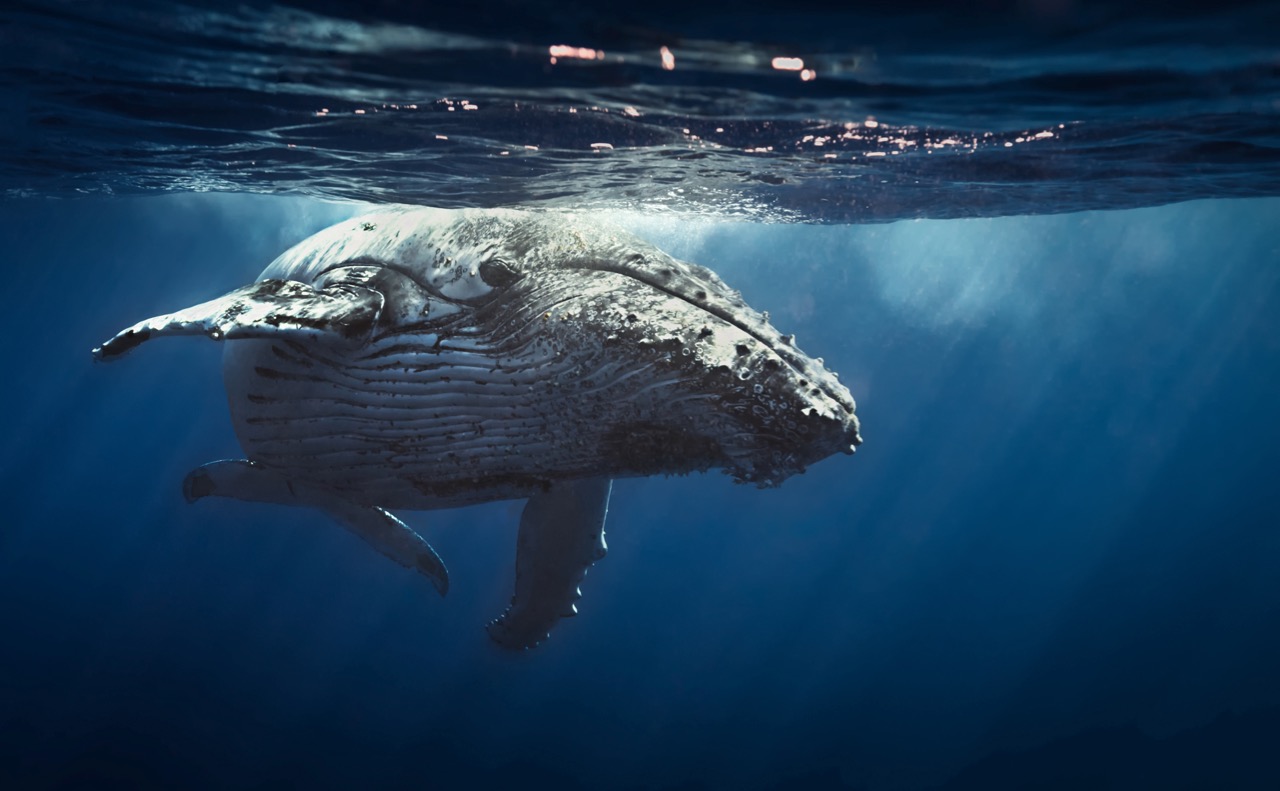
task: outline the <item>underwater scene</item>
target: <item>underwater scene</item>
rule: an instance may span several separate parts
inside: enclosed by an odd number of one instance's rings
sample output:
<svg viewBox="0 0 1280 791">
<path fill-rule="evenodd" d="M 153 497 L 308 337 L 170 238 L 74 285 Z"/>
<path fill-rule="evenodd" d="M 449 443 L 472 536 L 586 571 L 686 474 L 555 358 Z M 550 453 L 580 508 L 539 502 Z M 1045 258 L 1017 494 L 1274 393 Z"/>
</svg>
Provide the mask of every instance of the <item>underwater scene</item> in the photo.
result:
<svg viewBox="0 0 1280 791">
<path fill-rule="evenodd" d="M 533 2 L 16 0 L 0 8 L 0 207 L 6 360 L 0 403 L 0 789 L 578 789 L 665 790 L 1280 789 L 1280 3 L 1115 4 L 1083 0 L 827 3 Z"/>
</svg>

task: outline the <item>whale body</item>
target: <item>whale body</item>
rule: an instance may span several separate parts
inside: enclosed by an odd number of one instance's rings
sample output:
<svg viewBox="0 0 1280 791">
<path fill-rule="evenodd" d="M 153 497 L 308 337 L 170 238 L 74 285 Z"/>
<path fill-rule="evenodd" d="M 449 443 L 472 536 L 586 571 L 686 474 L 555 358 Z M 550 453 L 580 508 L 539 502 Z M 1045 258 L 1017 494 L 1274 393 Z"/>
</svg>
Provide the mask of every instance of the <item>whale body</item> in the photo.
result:
<svg viewBox="0 0 1280 791">
<path fill-rule="evenodd" d="M 487 630 L 501 646 L 521 650 L 537 645 L 563 616 L 574 615 L 585 570 L 605 554 L 604 525 L 613 478 L 722 469 L 739 481 L 769 488 L 834 453 L 852 453 L 861 441 L 854 400 L 839 380 L 708 269 L 678 260 L 629 234 L 584 216 L 502 210 L 389 209 L 335 225 L 301 242 L 269 265 L 256 282 L 211 301 L 137 323 L 94 350 L 96 359 L 112 360 L 157 336 L 197 334 L 225 342 L 224 377 L 234 428 L 247 458 L 208 463 L 187 475 L 183 489 L 189 501 L 215 496 L 319 508 L 393 560 L 426 576 L 443 595 L 448 589 L 447 568 L 428 543 L 390 511 L 447 508 L 497 500 L 527 499 L 518 535 L 513 603 Z"/>
</svg>

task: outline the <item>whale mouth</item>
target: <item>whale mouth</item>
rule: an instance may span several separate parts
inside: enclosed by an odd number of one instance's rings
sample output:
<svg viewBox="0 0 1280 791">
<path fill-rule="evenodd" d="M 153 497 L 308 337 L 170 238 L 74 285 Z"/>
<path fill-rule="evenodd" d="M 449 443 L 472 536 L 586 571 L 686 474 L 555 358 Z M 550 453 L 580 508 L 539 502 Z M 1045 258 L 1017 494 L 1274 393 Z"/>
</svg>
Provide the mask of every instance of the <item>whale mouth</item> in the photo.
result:
<svg viewBox="0 0 1280 791">
<path fill-rule="evenodd" d="M 741 421 L 740 435 L 723 427 L 698 429 L 687 425 L 628 426 L 627 456 L 632 461 L 651 458 L 653 469 L 670 467 L 660 451 L 642 452 L 646 448 L 680 447 L 680 459 L 701 459 L 693 468 L 723 467 L 735 480 L 768 489 L 835 451 L 851 455 L 862 441 L 855 403 L 849 391 L 821 361 L 797 349 L 792 336 L 784 335 L 769 323 L 768 315 L 755 310 L 710 270 L 665 256 L 647 257 L 637 253 L 610 259 L 575 260 L 564 267 L 624 278 L 664 301 L 674 313 L 652 321 L 640 341 L 690 360 L 703 388 L 719 394 L 719 410 Z"/>
<path fill-rule="evenodd" d="M 811 383 L 825 396 L 841 406 L 849 416 L 855 413 L 856 405 L 847 389 L 841 385 L 819 360 L 812 359 L 795 347 L 793 337 L 779 332 L 769 323 L 767 315 L 754 310 L 710 270 L 700 266 L 670 259 L 654 262 L 639 254 L 625 256 L 622 262 L 596 260 L 573 262 L 571 268 L 619 274 L 643 284 L 671 297 L 678 299 L 736 329 L 757 342 L 789 367 L 798 380 Z M 852 444 L 860 444 L 861 440 L 856 434 Z"/>
<path fill-rule="evenodd" d="M 450 280 L 427 278 L 407 266 L 366 255 L 344 259 L 320 272 L 355 266 L 375 266 L 395 272 L 414 286 L 408 302 L 424 304 L 402 317 L 397 333 L 409 328 L 439 333 L 436 347 L 466 354 L 477 338 L 494 331 L 487 353 L 497 359 L 529 344 L 524 334 L 564 306 L 607 321 L 588 320 L 589 329 L 600 337 L 569 342 L 587 344 L 633 343 L 679 365 L 687 385 L 735 402 L 728 410 L 751 426 L 743 431 L 765 445 L 726 440 L 725 431 L 700 432 L 680 423 L 631 424 L 625 433 L 629 440 L 603 443 L 620 449 L 619 465 L 643 467 L 644 475 L 678 467 L 703 470 L 713 467 L 733 468 L 735 479 L 773 486 L 791 471 L 834 452 L 851 453 L 862 441 L 852 396 L 820 359 L 808 356 L 711 270 L 642 248 L 642 252 L 623 250 L 614 255 L 595 253 L 554 261 L 503 255 L 469 263 L 470 278 L 482 280 L 485 288 L 450 289 Z M 388 297 L 387 311 L 401 299 Z"/>
</svg>

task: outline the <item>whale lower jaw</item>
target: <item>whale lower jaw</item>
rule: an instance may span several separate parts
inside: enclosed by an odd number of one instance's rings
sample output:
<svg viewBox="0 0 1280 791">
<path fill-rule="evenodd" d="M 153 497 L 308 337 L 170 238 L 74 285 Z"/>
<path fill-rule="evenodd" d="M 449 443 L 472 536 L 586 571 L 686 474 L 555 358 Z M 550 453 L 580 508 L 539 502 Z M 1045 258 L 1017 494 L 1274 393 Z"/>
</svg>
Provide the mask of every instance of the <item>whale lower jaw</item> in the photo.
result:
<svg viewBox="0 0 1280 791">
<path fill-rule="evenodd" d="M 401 509 L 432 509 L 531 496 L 557 480 L 609 475 L 619 477 L 704 470 L 727 462 L 720 449 L 700 435 L 682 438 L 668 429 L 628 419 L 666 408 L 692 407 L 706 396 L 680 395 L 680 379 L 607 361 L 560 358 L 532 351 L 518 360 L 508 357 L 498 363 L 486 347 L 457 340 L 438 347 L 433 336 L 416 339 L 400 336 L 381 340 L 349 356 L 342 349 L 288 341 L 248 340 L 226 346 L 224 372 L 235 427 L 248 458 L 290 477 L 338 492 L 363 503 Z M 636 388 L 640 376 L 651 377 Z"/>
</svg>

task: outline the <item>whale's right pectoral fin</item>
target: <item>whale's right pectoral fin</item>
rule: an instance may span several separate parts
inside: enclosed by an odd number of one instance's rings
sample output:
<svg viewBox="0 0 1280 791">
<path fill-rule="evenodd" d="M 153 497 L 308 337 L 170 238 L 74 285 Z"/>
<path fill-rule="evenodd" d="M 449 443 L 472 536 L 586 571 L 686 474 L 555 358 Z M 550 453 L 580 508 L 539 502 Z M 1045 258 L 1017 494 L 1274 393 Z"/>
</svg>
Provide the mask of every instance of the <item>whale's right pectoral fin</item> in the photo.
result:
<svg viewBox="0 0 1280 791">
<path fill-rule="evenodd" d="M 346 267 L 341 273 L 347 277 L 329 278 L 318 288 L 295 281 L 272 279 L 262 280 L 235 290 L 223 296 L 174 313 L 153 317 L 126 329 L 92 351 L 96 359 L 107 361 L 116 359 L 151 338 L 170 335 L 205 335 L 213 340 L 294 336 L 359 338 L 370 333 L 383 308 L 384 297 L 381 292 L 362 283 L 370 278 L 348 276 L 369 267 Z"/>
<path fill-rule="evenodd" d="M 427 542 L 406 524 L 383 508 L 358 505 L 329 492 L 304 484 L 292 482 L 273 470 L 247 460 L 222 460 L 203 465 L 187 475 L 183 485 L 184 495 L 189 502 L 212 496 L 320 509 L 388 558 L 427 577 L 441 595 L 446 595 L 449 585 L 448 572 L 441 558 Z"/>
</svg>

